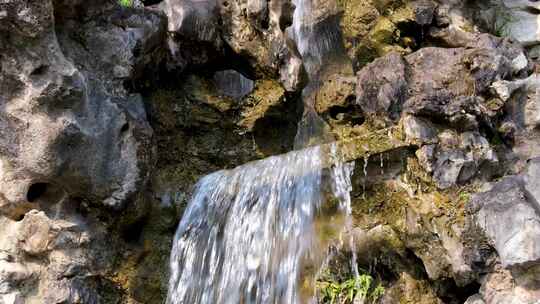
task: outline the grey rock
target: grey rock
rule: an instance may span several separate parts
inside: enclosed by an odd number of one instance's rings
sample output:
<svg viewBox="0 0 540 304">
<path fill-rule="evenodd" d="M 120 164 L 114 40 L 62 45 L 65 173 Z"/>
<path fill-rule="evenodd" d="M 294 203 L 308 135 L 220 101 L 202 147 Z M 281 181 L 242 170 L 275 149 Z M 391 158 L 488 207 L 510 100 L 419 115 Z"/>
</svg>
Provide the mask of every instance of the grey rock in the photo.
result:
<svg viewBox="0 0 540 304">
<path fill-rule="evenodd" d="M 424 146 L 423 146 L 415 152 L 415 154 L 418 159 L 420 164 L 425 171 L 429 173 L 432 173 L 434 168 L 433 169 L 435 157 L 436 145 L 426 145 Z"/>
<path fill-rule="evenodd" d="M 221 93 L 226 96 L 233 97 L 231 98 L 239 99 L 247 95 L 253 91 L 254 85 L 254 81 L 245 77 L 245 76 L 238 72 L 234 70 L 226 70 L 224 71 L 220 71 L 215 73 L 213 77 L 214 83 L 219 91 Z"/>
<path fill-rule="evenodd" d="M 406 115 L 403 119 L 403 126 L 407 141 L 411 143 L 420 145 L 423 144 L 432 144 L 438 141 L 437 135 L 437 131 L 431 122 L 411 115 Z"/>
<path fill-rule="evenodd" d="M 483 300 L 481 295 L 477 294 L 478 295 L 474 295 L 468 298 L 464 304 L 485 304 L 485 301 Z"/>
<path fill-rule="evenodd" d="M 407 86 L 407 81 L 405 73 L 406 66 L 402 57 L 397 53 L 390 53 L 389 55 L 377 59 L 365 67 L 358 73 L 357 84 L 357 104 L 360 105 L 364 112 L 373 114 L 378 113 L 387 115 L 392 118 L 396 118 L 400 111 L 402 103 L 405 101 Z"/>
<path fill-rule="evenodd" d="M 106 228 L 96 217 L 111 212 L 120 228 L 127 214 L 137 220 L 145 211 L 141 191 L 145 188 L 154 159 L 154 150 L 151 146 L 153 132 L 148 122 L 141 95 L 127 93 L 124 84 L 126 80 L 135 81 L 147 68 L 149 62 L 160 62 L 165 31 L 165 19 L 158 13 L 139 8 L 121 9 L 116 2 L 98 1 L 81 5 L 83 1 L 10 2 L 6 15 L 0 23 L 0 32 L 9 34 L 0 36 L 0 147 L 0 303 L 103 303 L 99 282 L 118 248 L 105 246 Z"/>
<path fill-rule="evenodd" d="M 475 174 L 475 165 L 473 159 L 467 157 L 461 150 L 451 150 L 449 151 L 444 151 L 437 154 L 437 156 L 433 171 L 433 177 L 436 182 L 438 187 L 442 189 L 448 188 L 459 183 L 469 180 Z"/>
<path fill-rule="evenodd" d="M 475 213 L 475 222 L 492 242 L 501 260 L 502 265 L 507 268 L 529 267 L 540 264 L 540 216 L 534 203 L 528 200 L 522 177 L 516 176 L 507 177 L 493 185 L 492 190 L 474 195 L 470 203 Z"/>
<path fill-rule="evenodd" d="M 529 58 L 533 59 L 534 60 L 539 61 L 540 59 L 540 45 L 539 45 L 530 49 L 528 54 Z"/>
<path fill-rule="evenodd" d="M 536 1 L 518 0 L 501 0 L 497 1 L 492 1 L 489 9 L 481 15 L 488 22 L 494 23 L 496 27 L 495 30 L 499 29 L 502 33 L 515 39 L 525 46 L 531 46 L 540 44 L 540 29 L 538 25 L 538 20 L 540 20 L 540 15 L 538 11 L 540 9 L 540 5 Z"/>
<path fill-rule="evenodd" d="M 420 25 L 425 26 L 430 25 L 433 21 L 436 8 L 436 4 L 431 1 L 420 0 L 422 1 L 416 1 L 411 4 L 414 11 L 415 19 L 416 23 Z"/>
<path fill-rule="evenodd" d="M 483 162 L 497 163 L 499 160 L 495 152 L 492 148 L 487 139 L 481 135 L 477 132 L 465 132 L 460 135 L 460 147 L 469 154 L 467 155 L 478 163 Z"/>
<path fill-rule="evenodd" d="M 440 148 L 433 158 L 428 158 L 421 153 L 423 167 L 432 169 L 434 178 L 439 188 L 447 188 L 458 184 L 462 184 L 481 174 L 486 177 L 490 177 L 498 165 L 499 160 L 495 152 L 487 140 L 477 132 L 465 132 L 459 135 L 459 136 L 453 132 L 443 132 L 439 134 Z M 434 163 L 430 164 L 424 164 L 430 159 Z"/>
<path fill-rule="evenodd" d="M 201 1 L 195 0 L 166 0 L 161 4 L 163 9 L 168 17 L 168 31 L 197 41 L 204 42 L 214 43 L 219 40 L 219 33 L 217 21 L 219 12 L 216 0 L 205 0 Z"/>
<path fill-rule="evenodd" d="M 524 176 L 525 189 L 528 191 L 528 197 L 531 202 L 532 203 L 536 210 L 540 210 L 540 186 L 539 188 L 540 182 L 540 158 L 535 158 L 528 161 L 527 169 L 526 170 Z"/>
<path fill-rule="evenodd" d="M 58 43 L 53 24 L 53 8 L 51 2 L 46 1 L 28 8 L 22 5 L 14 7 L 8 16 L 12 24 L 19 24 L 22 30 L 10 37 L 11 42 L 4 41 L 2 63 L 3 67 L 0 118 L 0 133 L 6 135 L 1 137 L 0 161 L 2 165 L 0 193 L 0 213 L 16 218 L 32 208 L 42 208 L 58 203 L 66 196 L 92 199 L 118 209 L 123 208 L 126 201 L 135 197 L 140 186 L 145 183 L 147 170 L 152 158 L 152 153 L 149 144 L 152 135 L 140 98 L 126 94 L 121 81 L 106 81 L 113 77 L 112 66 L 136 66 L 135 45 L 142 44 L 148 37 L 144 35 L 145 31 L 130 42 L 131 47 L 121 45 L 128 56 L 117 57 L 116 45 L 109 40 L 101 40 L 95 44 L 92 52 L 99 50 L 101 55 L 98 60 L 74 41 L 67 42 L 70 34 L 65 27 L 58 34 L 62 43 Z M 110 37 L 115 33 L 116 42 L 132 35 L 111 24 L 103 31 L 95 31 L 90 37 Z M 33 36 L 34 44 L 26 47 L 13 47 L 23 42 Z M 38 22 L 29 27 L 24 18 L 30 18 Z M 129 23 L 141 16 L 127 16 L 125 22 Z M 147 32 L 151 36 L 155 34 L 154 29 Z M 66 25 L 59 21 L 59 28 Z"/>
</svg>

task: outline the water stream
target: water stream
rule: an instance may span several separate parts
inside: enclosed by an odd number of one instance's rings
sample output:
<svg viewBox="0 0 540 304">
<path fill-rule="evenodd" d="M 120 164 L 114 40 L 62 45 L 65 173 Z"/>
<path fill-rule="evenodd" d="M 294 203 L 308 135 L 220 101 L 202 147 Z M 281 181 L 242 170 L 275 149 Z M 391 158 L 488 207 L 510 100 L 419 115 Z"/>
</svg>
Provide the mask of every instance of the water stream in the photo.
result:
<svg viewBox="0 0 540 304">
<path fill-rule="evenodd" d="M 315 280 L 327 256 L 330 243 L 336 241 L 344 230 L 352 230 L 351 185 L 351 174 L 355 164 L 341 162 L 336 146 L 327 151 L 315 145 L 333 140 L 327 133 L 327 127 L 314 108 L 316 93 L 333 65 L 338 72 L 342 66 L 339 58 L 343 58 L 343 49 L 338 20 L 330 18 L 328 22 L 319 25 L 321 10 L 315 9 L 317 0 L 293 0 L 296 7 L 291 30 L 311 82 L 303 91 L 304 113 L 295 142 L 295 151 L 246 164 L 231 170 L 222 170 L 203 177 L 196 185 L 195 190 L 176 232 L 171 255 L 171 269 L 167 304 L 284 304 L 315 303 Z M 353 274 L 359 275 L 353 250 L 353 257 L 351 261 Z M 354 248 L 352 236 L 346 244 Z M 328 231 L 335 237 L 328 237 Z M 328 163 L 334 164 L 326 169 Z"/>
<path fill-rule="evenodd" d="M 350 175 L 353 164 L 340 164 L 336 155 L 324 155 L 321 148 L 317 146 L 249 163 L 231 170 L 218 171 L 203 178 L 197 184 L 194 195 L 186 210 L 176 233 L 171 258 L 171 276 L 167 304 L 199 303 L 203 304 L 228 303 L 279 303 L 288 304 L 313 302 L 313 290 L 308 288 L 325 256 L 327 245 L 317 232 L 316 220 L 330 215 L 319 212 L 330 194 L 338 199 L 336 219 L 351 212 L 349 191 L 351 186 Z M 325 157 L 334 157 L 339 163 L 328 172 L 329 178 L 324 178 L 323 167 Z"/>
</svg>

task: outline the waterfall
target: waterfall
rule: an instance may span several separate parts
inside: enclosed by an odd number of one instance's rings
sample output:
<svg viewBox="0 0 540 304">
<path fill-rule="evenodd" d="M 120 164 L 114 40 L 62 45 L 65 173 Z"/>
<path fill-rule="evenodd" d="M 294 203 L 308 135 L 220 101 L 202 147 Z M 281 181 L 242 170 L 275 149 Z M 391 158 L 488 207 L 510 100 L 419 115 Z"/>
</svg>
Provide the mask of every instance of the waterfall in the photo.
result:
<svg viewBox="0 0 540 304">
<path fill-rule="evenodd" d="M 336 0 L 292 0 L 295 7 L 292 26 L 288 30 L 289 35 L 295 43 L 308 77 L 309 82 L 302 92 L 304 111 L 302 119 L 299 124 L 294 147 L 298 149 L 316 144 L 326 143 L 334 140 L 325 121 L 321 119 L 315 110 L 316 99 L 322 83 L 332 74 L 352 72 L 352 65 L 344 49 Z"/>
<path fill-rule="evenodd" d="M 307 279 L 312 281 L 324 257 L 324 245 L 316 232 L 315 223 L 317 217 L 326 216 L 319 212 L 326 201 L 326 188 L 339 200 L 338 214 L 350 214 L 350 175 L 353 164 L 340 164 L 335 148 L 332 155 L 324 155 L 320 147 L 316 146 L 246 164 L 231 170 L 218 171 L 201 179 L 196 186 L 194 194 L 179 225 L 174 241 L 171 259 L 171 273 L 167 304 L 196 304 L 280 303 L 287 304 L 312 302 L 313 291 L 302 293 L 301 283 Z M 330 178 L 324 179 L 323 168 L 325 157 L 335 158 L 337 163 L 329 172 Z"/>
<path fill-rule="evenodd" d="M 324 238 L 320 229 L 332 230 L 338 235 L 345 229 L 352 230 L 351 177 L 354 163 L 343 163 L 336 145 L 325 150 L 315 144 L 332 141 L 328 133 L 328 127 L 315 111 L 315 98 L 321 83 L 329 73 L 339 71 L 351 62 L 343 63 L 344 53 L 338 19 L 324 16 L 325 12 L 318 8 L 316 0 L 293 0 L 296 7 L 290 32 L 309 76 L 309 83 L 302 93 L 304 112 L 295 141 L 295 151 L 246 164 L 231 170 L 218 171 L 202 178 L 198 183 L 177 230 L 171 255 L 171 270 L 167 304 L 280 304 L 315 303 L 314 292 L 316 277 L 326 257 L 330 241 Z M 218 75 L 217 80 L 223 79 L 222 87 L 233 93 L 248 91 L 252 87 L 229 79 L 228 75 Z M 354 250 L 351 265 L 354 274 L 358 275 Z M 354 248 L 352 235 L 348 245 Z"/>
</svg>

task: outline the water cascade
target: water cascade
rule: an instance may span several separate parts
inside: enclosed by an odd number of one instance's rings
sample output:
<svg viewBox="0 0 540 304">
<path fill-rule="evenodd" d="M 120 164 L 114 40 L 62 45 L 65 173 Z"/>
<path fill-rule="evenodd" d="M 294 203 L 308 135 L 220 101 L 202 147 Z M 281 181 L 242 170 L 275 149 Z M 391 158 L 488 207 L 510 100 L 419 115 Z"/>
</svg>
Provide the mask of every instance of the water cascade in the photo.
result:
<svg viewBox="0 0 540 304">
<path fill-rule="evenodd" d="M 315 98 L 321 83 L 329 73 L 333 73 L 350 64 L 341 61 L 344 56 L 338 18 L 329 18 L 327 22 L 319 23 L 325 10 L 315 9 L 317 0 L 293 0 L 296 7 L 291 28 L 291 35 L 295 41 L 310 80 L 303 92 L 304 113 L 295 142 L 295 151 L 246 164 L 231 170 L 222 170 L 204 177 L 197 183 L 193 196 L 186 209 L 175 236 L 171 258 L 171 270 L 167 304 L 224 304 L 273 303 L 278 304 L 315 303 L 315 282 L 317 274 L 327 256 L 328 243 L 339 239 L 340 232 L 352 229 L 350 192 L 352 187 L 350 178 L 354 164 L 342 161 L 338 144 L 314 145 L 332 141 L 326 130 L 325 123 L 314 110 Z M 247 87 L 241 83 L 233 85 L 228 76 L 225 86 L 235 92 Z M 320 229 L 336 232 L 332 241 L 321 237 Z M 352 263 L 353 273 L 358 275 L 354 254 Z M 354 247 L 352 236 L 347 245 Z"/>
<path fill-rule="evenodd" d="M 351 212 L 349 191 L 351 186 L 350 177 L 353 165 L 339 163 L 338 155 L 325 155 L 321 147 L 317 146 L 249 163 L 234 169 L 216 172 L 201 179 L 196 186 L 195 193 L 182 219 L 176 234 L 171 259 L 171 277 L 167 304 L 198 303 L 309 303 L 313 293 L 309 288 L 303 293 L 301 283 L 314 275 L 325 255 L 325 245 L 316 232 L 316 219 L 327 215 L 320 212 L 329 194 L 338 198 L 338 210 L 335 215 L 336 219 Z M 330 160 L 324 158 L 334 158 L 337 164 L 328 172 L 331 178 L 324 178 L 323 168 Z"/>
<path fill-rule="evenodd" d="M 295 7 L 292 26 L 288 29 L 289 35 L 295 42 L 308 77 L 309 82 L 302 92 L 302 99 L 304 107 L 303 117 L 299 123 L 297 135 L 295 139 L 295 150 L 311 145 L 329 142 L 334 139 L 329 133 L 327 124 L 320 118 L 315 110 L 317 95 L 323 82 L 330 76 L 337 73 L 352 73 L 352 65 L 345 52 L 339 23 L 337 2 L 322 0 L 292 0 Z"/>
</svg>

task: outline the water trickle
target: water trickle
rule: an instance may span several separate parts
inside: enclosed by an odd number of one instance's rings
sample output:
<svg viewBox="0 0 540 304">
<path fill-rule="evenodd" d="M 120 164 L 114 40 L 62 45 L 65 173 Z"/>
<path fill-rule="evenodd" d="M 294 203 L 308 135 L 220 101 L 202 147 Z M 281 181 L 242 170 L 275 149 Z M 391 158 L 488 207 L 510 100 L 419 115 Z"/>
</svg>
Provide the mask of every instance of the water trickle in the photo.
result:
<svg viewBox="0 0 540 304">
<path fill-rule="evenodd" d="M 318 0 L 292 0 L 295 7 L 292 26 L 288 30 L 290 36 L 295 43 L 308 77 L 308 85 L 302 90 L 302 96 L 304 111 L 302 119 L 298 127 L 298 131 L 295 141 L 295 149 L 328 142 L 334 140 L 328 129 L 328 125 L 319 117 L 315 109 L 316 98 L 321 85 L 330 75 L 347 71 L 352 71 L 352 65 L 346 53 L 343 43 L 339 19 L 331 16 L 337 16 L 337 2 L 333 0 L 322 2 Z"/>
<path fill-rule="evenodd" d="M 382 153 L 380 155 L 379 153 L 380 159 L 380 163 L 381 175 L 384 175 L 384 157 Z"/>
<path fill-rule="evenodd" d="M 352 190 L 351 178 L 354 168 L 354 162 L 344 163 L 339 157 L 335 162 L 333 169 L 333 192 L 340 202 L 340 209 L 345 213 L 345 230 L 349 238 L 349 248 L 352 253 L 351 264 L 351 268 L 355 277 L 358 277 L 360 274 L 358 269 L 357 256 L 354 239 L 354 235 L 352 232 L 354 225 L 352 215 L 352 203 L 350 194 Z M 332 146 L 331 155 L 338 157 L 340 155 L 335 146 Z"/>
<path fill-rule="evenodd" d="M 366 191 L 367 173 L 367 168 L 369 160 L 369 156 L 365 156 L 363 162 L 363 182 L 362 186 L 363 188 L 363 192 L 362 196 L 365 201 L 366 198 Z"/>
<path fill-rule="evenodd" d="M 176 233 L 171 256 L 171 272 L 167 304 L 260 303 L 280 303 L 289 304 L 309 302 L 314 293 L 302 294 L 300 283 L 316 273 L 306 275 L 306 268 L 318 270 L 323 259 L 322 243 L 315 230 L 315 221 L 325 200 L 324 183 L 331 181 L 332 192 L 338 200 L 340 212 L 351 214 L 350 192 L 351 186 L 350 175 L 354 164 L 344 164 L 338 161 L 331 171 L 329 180 L 323 179 L 323 165 L 326 157 L 319 146 L 249 163 L 231 170 L 218 171 L 201 179 L 196 186 L 194 194 L 186 210 Z M 352 228 L 352 222 L 345 225 Z M 334 147 L 331 154 L 337 153 Z"/>
</svg>

